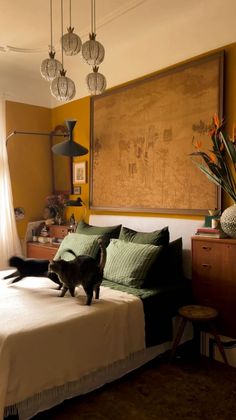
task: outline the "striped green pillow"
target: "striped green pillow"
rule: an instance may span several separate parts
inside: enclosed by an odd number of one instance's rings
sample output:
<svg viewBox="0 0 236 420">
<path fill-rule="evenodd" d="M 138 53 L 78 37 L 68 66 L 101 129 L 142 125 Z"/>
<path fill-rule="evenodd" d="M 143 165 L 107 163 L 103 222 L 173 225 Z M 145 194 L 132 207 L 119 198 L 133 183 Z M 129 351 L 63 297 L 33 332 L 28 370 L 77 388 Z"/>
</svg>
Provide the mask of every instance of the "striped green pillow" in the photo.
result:
<svg viewBox="0 0 236 420">
<path fill-rule="evenodd" d="M 149 269 L 155 260 L 162 248 L 162 246 L 156 246 L 148 244 L 140 244 L 124 241 L 117 239 L 112 239 L 107 249 L 107 258 L 104 270 L 104 278 L 121 284 L 138 288 L 143 287 L 145 279 Z"/>
<path fill-rule="evenodd" d="M 98 240 L 102 235 L 86 235 L 75 233 L 69 233 L 63 240 L 54 258 L 54 260 L 61 258 L 67 261 L 72 260 L 76 257 L 69 252 L 66 252 L 68 249 L 73 251 L 77 255 L 89 255 L 96 258 L 99 250 L 99 244 Z"/>
</svg>

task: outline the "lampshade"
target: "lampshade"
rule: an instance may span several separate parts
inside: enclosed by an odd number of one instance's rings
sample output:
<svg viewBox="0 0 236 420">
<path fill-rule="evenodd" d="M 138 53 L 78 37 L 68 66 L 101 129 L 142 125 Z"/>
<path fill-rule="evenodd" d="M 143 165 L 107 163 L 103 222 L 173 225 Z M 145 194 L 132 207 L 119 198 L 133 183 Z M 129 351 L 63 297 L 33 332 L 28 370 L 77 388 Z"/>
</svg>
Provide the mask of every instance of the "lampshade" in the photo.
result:
<svg viewBox="0 0 236 420">
<path fill-rule="evenodd" d="M 66 123 L 69 133 L 69 140 L 67 140 L 53 146 L 52 149 L 53 153 L 60 155 L 68 156 L 72 157 L 73 156 L 80 156 L 84 155 L 88 153 L 88 149 L 82 146 L 78 143 L 73 140 L 73 130 L 76 123 L 76 120 L 67 120 Z"/>
<path fill-rule="evenodd" d="M 89 65 L 96 66 L 100 65 L 100 64 L 104 59 L 105 54 L 105 50 L 103 46 L 100 42 L 96 41 L 96 34 L 93 32 L 89 34 L 89 40 L 85 42 L 82 46 L 82 55 L 84 59 Z"/>
<path fill-rule="evenodd" d="M 98 72 L 98 67 L 94 67 L 93 70 L 93 72 L 88 74 L 86 77 L 86 81 L 90 94 L 95 95 L 101 94 L 101 93 L 105 91 L 106 87 L 106 79 L 104 75 Z"/>
<path fill-rule="evenodd" d="M 76 91 L 74 82 L 70 79 L 71 78 L 66 77 L 66 73 L 65 69 L 60 71 L 60 76 L 55 78 L 52 82 L 50 88 L 52 95 L 58 100 L 62 102 L 67 101 L 68 101 L 74 98 Z"/>
<path fill-rule="evenodd" d="M 59 76 L 60 72 L 62 69 L 62 65 L 59 61 L 54 58 L 55 54 L 55 52 L 51 51 L 49 53 L 49 58 L 46 59 L 42 61 L 40 69 L 41 74 L 44 79 L 48 81 L 52 81 L 55 77 Z"/>
<path fill-rule="evenodd" d="M 72 56 L 77 54 L 80 52 L 82 44 L 81 40 L 79 36 L 73 32 L 74 30 L 75 29 L 70 27 L 68 28 L 67 29 L 68 33 L 63 35 L 62 40 L 61 38 L 61 43 L 64 51 L 67 56 Z"/>
</svg>

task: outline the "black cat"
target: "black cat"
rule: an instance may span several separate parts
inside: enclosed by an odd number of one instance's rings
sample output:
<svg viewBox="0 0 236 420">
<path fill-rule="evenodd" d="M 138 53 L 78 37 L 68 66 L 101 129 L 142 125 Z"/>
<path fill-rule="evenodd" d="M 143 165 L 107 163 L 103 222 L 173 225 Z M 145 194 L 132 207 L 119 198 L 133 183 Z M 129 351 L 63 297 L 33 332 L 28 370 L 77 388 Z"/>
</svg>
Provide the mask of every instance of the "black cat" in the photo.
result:
<svg viewBox="0 0 236 420">
<path fill-rule="evenodd" d="M 49 270 L 57 274 L 62 284 L 61 287 L 62 287 L 60 296 L 63 297 L 69 289 L 71 296 L 74 296 L 75 288 L 77 286 L 82 285 L 87 296 L 86 304 L 90 306 L 92 299 L 93 295 L 93 291 L 95 291 L 95 298 L 99 299 L 100 286 L 103 278 L 103 272 L 106 260 L 106 249 L 100 240 L 99 242 L 101 251 L 100 262 L 98 263 L 92 256 L 84 255 L 76 256 L 72 250 L 66 250 L 66 252 L 69 252 L 75 255 L 75 259 L 68 261 L 61 259 L 55 261 L 53 260 L 49 265 Z"/>
<path fill-rule="evenodd" d="M 12 283 L 18 282 L 23 278 L 29 276 L 42 276 L 50 278 L 54 282 L 60 285 L 61 283 L 58 277 L 55 273 L 49 273 L 48 268 L 50 261 L 48 260 L 28 258 L 24 258 L 17 256 L 12 256 L 9 260 L 9 266 L 18 269 L 10 274 L 4 277 L 4 279 L 7 279 L 15 277 Z"/>
</svg>

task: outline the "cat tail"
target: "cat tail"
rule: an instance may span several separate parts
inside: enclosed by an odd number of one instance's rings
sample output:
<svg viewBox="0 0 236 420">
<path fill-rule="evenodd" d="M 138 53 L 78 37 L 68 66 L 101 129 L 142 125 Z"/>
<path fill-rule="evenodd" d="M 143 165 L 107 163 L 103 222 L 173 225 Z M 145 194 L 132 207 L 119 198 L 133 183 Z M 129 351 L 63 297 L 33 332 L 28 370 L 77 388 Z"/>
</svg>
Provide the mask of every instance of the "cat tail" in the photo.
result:
<svg viewBox="0 0 236 420">
<path fill-rule="evenodd" d="M 107 254 L 105 245 L 104 244 L 102 239 L 98 239 L 99 244 L 101 252 L 100 257 L 99 268 L 101 275 L 103 275 L 103 271 L 106 263 Z"/>
</svg>

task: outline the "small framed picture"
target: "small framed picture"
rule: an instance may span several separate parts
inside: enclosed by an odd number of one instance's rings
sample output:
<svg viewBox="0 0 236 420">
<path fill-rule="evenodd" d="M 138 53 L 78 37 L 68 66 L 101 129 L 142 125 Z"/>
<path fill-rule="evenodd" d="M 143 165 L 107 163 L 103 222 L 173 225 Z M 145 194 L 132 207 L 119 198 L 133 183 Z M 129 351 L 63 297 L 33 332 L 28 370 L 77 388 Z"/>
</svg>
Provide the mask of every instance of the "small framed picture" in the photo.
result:
<svg viewBox="0 0 236 420">
<path fill-rule="evenodd" d="M 84 184 L 87 182 L 86 175 L 86 161 L 82 161 L 84 162 L 79 162 L 73 163 L 73 184 L 76 185 L 80 184 Z"/>
<path fill-rule="evenodd" d="M 80 195 L 81 193 L 81 187 L 77 185 L 74 185 L 73 188 L 73 194 L 76 195 Z"/>
</svg>

